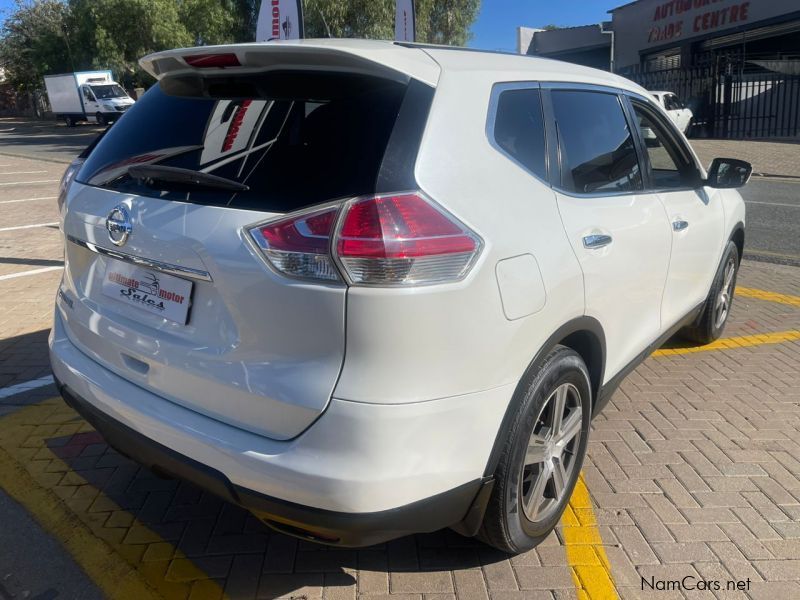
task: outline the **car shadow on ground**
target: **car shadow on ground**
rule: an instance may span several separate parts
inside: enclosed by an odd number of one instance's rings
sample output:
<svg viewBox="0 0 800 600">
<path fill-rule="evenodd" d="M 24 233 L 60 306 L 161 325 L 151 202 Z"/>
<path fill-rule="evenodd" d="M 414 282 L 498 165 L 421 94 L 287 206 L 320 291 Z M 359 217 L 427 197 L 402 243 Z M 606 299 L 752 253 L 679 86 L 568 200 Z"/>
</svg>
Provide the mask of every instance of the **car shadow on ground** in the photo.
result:
<svg viewBox="0 0 800 600">
<path fill-rule="evenodd" d="M 25 121 L 5 119 L 0 119 L 0 146 L 3 152 L 14 154 L 17 149 L 27 148 L 31 150 L 26 154 L 42 154 L 38 158 L 47 159 L 46 148 L 52 149 L 53 157 L 63 161 L 67 155 L 77 156 L 85 148 L 102 132 L 103 128 L 92 125 L 80 125 L 74 128 L 69 128 L 64 124 L 53 121 Z"/>
<path fill-rule="evenodd" d="M 112 510 L 105 526 L 125 528 L 118 533 L 120 555 L 139 558 L 138 568 L 155 554 L 168 557 L 160 577 L 168 581 L 173 580 L 187 557 L 202 576 L 215 580 L 231 599 L 250 597 L 249 593 L 238 594 L 236 590 L 241 578 L 259 579 L 259 597 L 272 598 L 297 593 L 307 586 L 349 587 L 356 584 L 355 570 L 385 573 L 422 573 L 476 568 L 508 559 L 507 555 L 448 530 L 411 536 L 363 549 L 330 547 L 295 539 L 270 530 L 246 510 L 222 500 L 188 482 L 164 478 L 128 459 L 111 448 L 96 431 L 51 438 L 45 442 L 51 452 L 68 466 L 72 474 L 103 493 L 84 509 L 89 513 Z M 145 568 L 147 578 L 153 577 L 153 568 Z"/>
</svg>

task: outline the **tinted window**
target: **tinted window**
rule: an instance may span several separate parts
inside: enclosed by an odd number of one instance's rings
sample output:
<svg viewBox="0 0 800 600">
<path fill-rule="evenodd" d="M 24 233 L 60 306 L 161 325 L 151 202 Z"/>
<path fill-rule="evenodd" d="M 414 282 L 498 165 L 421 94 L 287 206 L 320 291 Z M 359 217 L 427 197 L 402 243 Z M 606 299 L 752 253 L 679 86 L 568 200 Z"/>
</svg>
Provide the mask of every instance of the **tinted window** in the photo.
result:
<svg viewBox="0 0 800 600">
<path fill-rule="evenodd" d="M 692 174 L 696 172 L 691 162 L 675 143 L 668 132 L 667 125 L 652 112 L 635 101 L 633 106 L 647 150 L 653 186 L 658 189 L 671 188 L 692 187 Z"/>
<path fill-rule="evenodd" d="M 127 193 L 204 204 L 275 211 L 288 211 L 335 198 L 372 193 L 381 164 L 407 85 L 401 83 L 364 76 L 311 73 L 282 73 L 246 78 L 226 78 L 217 82 L 207 80 L 167 81 L 150 89 L 111 129 L 92 152 L 77 178 L 83 183 Z M 206 172 L 247 185 L 250 191 L 234 192 L 149 179 L 137 179 L 126 173 L 129 166 L 142 164 L 170 166 Z"/>
<path fill-rule="evenodd" d="M 498 98 L 494 129 L 494 138 L 500 148 L 534 174 L 543 179 L 546 179 L 545 144 L 545 137 L 540 94 L 539 89 L 518 89 L 502 91 Z"/>
<path fill-rule="evenodd" d="M 616 95 L 596 92 L 554 90 L 552 94 L 554 110 L 559 138 L 561 161 L 561 187 L 568 191 L 583 193 L 623 192 L 642 189 L 642 179 L 632 136 L 625 119 L 622 107 Z"/>
</svg>

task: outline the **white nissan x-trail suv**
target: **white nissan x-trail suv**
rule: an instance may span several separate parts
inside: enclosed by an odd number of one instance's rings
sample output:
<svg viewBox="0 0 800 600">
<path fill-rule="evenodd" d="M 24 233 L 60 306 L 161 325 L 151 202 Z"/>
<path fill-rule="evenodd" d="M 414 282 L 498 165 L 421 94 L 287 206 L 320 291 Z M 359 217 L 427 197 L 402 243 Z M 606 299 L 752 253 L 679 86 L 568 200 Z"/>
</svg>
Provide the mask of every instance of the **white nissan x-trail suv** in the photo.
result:
<svg viewBox="0 0 800 600">
<path fill-rule="evenodd" d="M 281 532 L 324 543 L 357 546 L 449 526 L 511 553 L 530 549 L 556 525 L 579 475 L 592 421 L 621 380 L 658 345 L 679 330 L 700 343 L 718 338 L 728 316 L 744 241 L 744 205 L 737 190 L 751 175 L 748 163 L 718 158 L 706 173 L 680 132 L 644 89 L 612 74 L 545 59 L 362 40 L 309 40 L 294 42 L 194 48 L 152 54 L 140 62 L 158 81 L 65 176 L 60 198 L 66 260 L 50 341 L 52 368 L 63 397 L 121 452 L 160 473 L 183 478 L 244 507 Z"/>
</svg>

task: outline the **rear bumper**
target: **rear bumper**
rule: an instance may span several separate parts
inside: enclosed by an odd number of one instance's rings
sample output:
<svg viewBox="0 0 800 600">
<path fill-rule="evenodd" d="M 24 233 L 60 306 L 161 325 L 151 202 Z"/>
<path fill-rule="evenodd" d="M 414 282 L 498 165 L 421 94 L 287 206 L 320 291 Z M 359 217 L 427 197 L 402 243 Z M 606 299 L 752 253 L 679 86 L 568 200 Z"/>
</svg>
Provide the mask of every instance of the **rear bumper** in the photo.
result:
<svg viewBox="0 0 800 600">
<path fill-rule="evenodd" d="M 57 382 L 64 400 L 93 426 L 119 452 L 159 473 L 189 481 L 228 501 L 245 507 L 270 526 L 280 531 L 317 542 L 347 546 L 367 546 L 412 533 L 434 531 L 454 524 L 465 516 L 480 487 L 480 481 L 469 482 L 447 492 L 401 507 L 373 513 L 344 513 L 309 507 L 268 496 L 232 483 L 224 474 L 160 444 L 109 417 L 87 401 L 75 395 L 66 387 Z"/>
<path fill-rule="evenodd" d="M 67 402 L 83 416 L 118 450 L 150 468 L 190 481 L 211 492 L 248 509 L 274 528 L 308 539 L 347 546 L 370 545 L 412 533 L 432 531 L 460 523 L 465 518 L 483 482 L 483 473 L 510 391 L 502 389 L 484 393 L 403 406 L 372 405 L 333 400 L 324 415 L 303 434 L 289 441 L 271 440 L 225 424 L 175 404 L 138 387 L 87 357 L 70 342 L 58 312 L 50 339 L 51 369 Z"/>
</svg>

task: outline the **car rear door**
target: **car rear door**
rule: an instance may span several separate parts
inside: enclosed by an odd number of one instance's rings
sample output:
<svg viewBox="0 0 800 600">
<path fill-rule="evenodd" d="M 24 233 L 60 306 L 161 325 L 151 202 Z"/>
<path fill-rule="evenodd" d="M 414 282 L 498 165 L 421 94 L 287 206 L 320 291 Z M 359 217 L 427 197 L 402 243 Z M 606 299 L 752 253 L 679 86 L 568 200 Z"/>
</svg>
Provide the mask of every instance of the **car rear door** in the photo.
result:
<svg viewBox="0 0 800 600">
<path fill-rule="evenodd" d="M 633 136 L 626 120 L 621 98 L 616 90 L 582 86 L 554 86 L 547 86 L 549 139 L 558 140 L 554 160 L 560 164 L 560 174 L 554 183 L 563 224 L 584 273 L 586 315 L 597 318 L 605 332 L 607 354 L 605 376 L 607 380 L 633 361 L 659 335 L 661 298 L 669 264 L 670 236 L 665 212 L 657 196 L 644 193 L 642 175 Z"/>
<path fill-rule="evenodd" d="M 651 194 L 657 196 L 666 210 L 671 230 L 671 254 L 669 271 L 662 306 L 662 329 L 666 330 L 675 324 L 705 300 L 710 288 L 720 257 L 724 232 L 724 218 L 722 202 L 718 191 L 703 186 L 700 172 L 692 153 L 674 126 L 647 99 L 630 96 L 628 100 L 645 153 L 645 186 Z"/>
<path fill-rule="evenodd" d="M 66 239 L 66 272 L 57 304 L 68 336 L 82 351 L 117 374 L 162 397 L 242 429 L 281 440 L 295 437 L 312 423 L 326 407 L 340 372 L 344 354 L 346 285 L 337 277 L 324 281 L 297 280 L 273 270 L 249 238 L 248 227 L 317 204 L 372 193 L 410 82 L 407 78 L 331 72 L 281 72 L 205 81 L 201 78 L 153 86 L 106 134 L 89 156 L 69 193 L 63 227 Z M 245 189 L 235 190 L 160 179 L 164 167 L 220 177 Z M 298 236 L 313 239 L 315 231 L 298 231 Z"/>
</svg>

